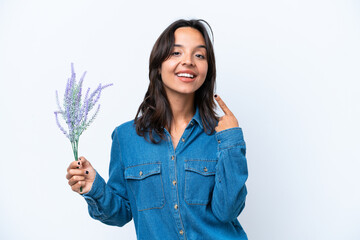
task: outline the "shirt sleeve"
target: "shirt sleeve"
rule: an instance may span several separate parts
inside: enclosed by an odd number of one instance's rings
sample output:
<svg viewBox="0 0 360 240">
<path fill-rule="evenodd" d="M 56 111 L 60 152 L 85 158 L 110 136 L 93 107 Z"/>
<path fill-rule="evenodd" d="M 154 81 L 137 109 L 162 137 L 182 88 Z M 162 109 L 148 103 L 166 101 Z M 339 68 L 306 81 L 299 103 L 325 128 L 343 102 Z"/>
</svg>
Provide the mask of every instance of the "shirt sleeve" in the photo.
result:
<svg viewBox="0 0 360 240">
<path fill-rule="evenodd" d="M 115 129 L 112 134 L 112 138 L 111 157 L 109 171 L 109 179 L 107 184 L 104 180 L 96 171 L 96 176 L 91 189 L 88 193 L 82 194 L 88 204 L 88 210 L 91 217 L 109 225 L 122 226 L 124 225 L 132 219 L 132 215 L 129 201 L 127 195 L 124 176 L 124 169 L 121 160 L 120 144 L 117 135 L 117 129 Z"/>
<path fill-rule="evenodd" d="M 248 176 L 247 161 L 245 156 L 246 154 L 246 147 L 244 142 L 242 129 L 240 127 L 236 127 L 217 132 L 215 136 L 218 143 L 218 154 L 217 152 L 218 161 L 216 169 L 215 184 L 212 197 L 211 208 L 215 216 L 222 222 L 228 222 L 234 220 L 240 214 L 244 207 L 247 191 L 245 183 Z"/>
</svg>

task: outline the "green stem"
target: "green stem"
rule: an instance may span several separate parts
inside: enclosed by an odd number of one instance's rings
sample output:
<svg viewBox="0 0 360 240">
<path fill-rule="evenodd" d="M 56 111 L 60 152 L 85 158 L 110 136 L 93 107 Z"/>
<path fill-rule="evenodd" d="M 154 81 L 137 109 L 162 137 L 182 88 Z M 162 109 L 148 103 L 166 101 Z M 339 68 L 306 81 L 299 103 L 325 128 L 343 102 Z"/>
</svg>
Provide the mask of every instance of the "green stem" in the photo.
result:
<svg viewBox="0 0 360 240">
<path fill-rule="evenodd" d="M 75 160 L 76 161 L 78 161 L 78 142 L 80 141 L 73 141 L 75 142 L 71 142 L 73 152 Z M 82 187 L 80 187 L 80 192 L 82 192 Z"/>
</svg>

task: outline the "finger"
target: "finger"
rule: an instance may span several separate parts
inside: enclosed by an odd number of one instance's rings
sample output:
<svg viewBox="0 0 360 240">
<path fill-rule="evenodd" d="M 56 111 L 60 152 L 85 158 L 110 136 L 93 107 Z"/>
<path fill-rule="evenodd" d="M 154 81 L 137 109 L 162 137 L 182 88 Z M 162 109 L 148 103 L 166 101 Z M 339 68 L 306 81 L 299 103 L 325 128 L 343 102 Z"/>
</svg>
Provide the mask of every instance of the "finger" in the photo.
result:
<svg viewBox="0 0 360 240">
<path fill-rule="evenodd" d="M 75 169 L 72 169 L 68 170 L 68 172 L 66 176 L 66 177 L 69 181 L 70 179 L 71 178 L 76 175 L 81 176 L 86 176 L 89 172 L 87 170 Z"/>
<path fill-rule="evenodd" d="M 80 188 L 85 186 L 85 182 L 83 181 L 78 181 L 77 183 L 71 186 L 71 189 L 76 192 L 79 193 L 80 193 Z"/>
<path fill-rule="evenodd" d="M 80 162 L 82 167 L 85 168 L 90 167 L 91 166 L 90 162 L 84 157 L 83 156 L 79 157 L 79 162 Z"/>
<path fill-rule="evenodd" d="M 81 166 L 81 161 L 73 161 L 69 166 L 67 169 L 68 172 L 70 169 L 79 169 Z"/>
<path fill-rule="evenodd" d="M 85 179 L 85 177 L 83 176 L 73 176 L 68 182 L 69 185 L 72 186 L 78 182 L 80 181 L 84 181 Z"/>
<path fill-rule="evenodd" d="M 232 113 L 229 108 L 228 108 L 224 102 L 220 97 L 220 96 L 215 94 L 214 96 L 216 101 L 217 101 L 220 107 L 225 114 L 226 115 L 232 115 Z"/>
</svg>

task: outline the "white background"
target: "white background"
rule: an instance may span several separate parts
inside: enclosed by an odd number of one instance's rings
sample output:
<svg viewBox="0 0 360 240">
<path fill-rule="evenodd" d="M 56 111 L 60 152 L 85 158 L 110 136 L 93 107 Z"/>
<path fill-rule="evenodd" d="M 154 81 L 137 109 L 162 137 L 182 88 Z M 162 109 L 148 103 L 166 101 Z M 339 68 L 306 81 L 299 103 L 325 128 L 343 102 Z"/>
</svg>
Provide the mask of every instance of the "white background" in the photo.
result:
<svg viewBox="0 0 360 240">
<path fill-rule="evenodd" d="M 359 147 L 360 143 L 360 1 L 321 0 L 187 1 L 80 1 L 0 0 L 0 126 L 1 140 L 0 179 L 0 239 L 136 239 L 133 221 L 122 228 L 108 226 L 90 218 L 85 201 L 70 189 L 65 178 L 67 166 L 73 159 L 70 143 L 56 126 L 53 113 L 56 109 L 55 90 L 59 91 L 62 98 L 72 62 L 79 77 L 87 69 L 84 85 L 94 90 L 99 83 L 114 83 L 113 87 L 105 89 L 101 99 L 102 108 L 97 119 L 80 138 L 79 154 L 86 156 L 105 179 L 107 179 L 112 130 L 120 124 L 133 118 L 148 86 L 148 58 L 155 40 L 168 25 L 179 18 L 203 18 L 209 22 L 214 31 L 217 66 L 217 91 L 237 117 L 246 139 L 249 171 L 247 204 L 239 219 L 251 240 L 360 239 Z"/>
</svg>

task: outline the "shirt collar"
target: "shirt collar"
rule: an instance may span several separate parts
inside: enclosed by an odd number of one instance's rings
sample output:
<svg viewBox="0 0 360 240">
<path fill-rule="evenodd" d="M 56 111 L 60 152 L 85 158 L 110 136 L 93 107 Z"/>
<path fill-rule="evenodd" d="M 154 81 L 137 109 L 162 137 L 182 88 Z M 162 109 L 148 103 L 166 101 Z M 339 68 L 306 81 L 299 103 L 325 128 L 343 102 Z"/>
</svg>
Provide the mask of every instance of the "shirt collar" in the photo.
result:
<svg viewBox="0 0 360 240">
<path fill-rule="evenodd" d="M 194 121 L 198 123 L 198 124 L 201 128 L 202 130 L 203 128 L 203 126 L 202 121 L 200 115 L 198 106 L 196 106 L 196 110 L 195 114 L 192 119 L 192 121 Z"/>
</svg>

